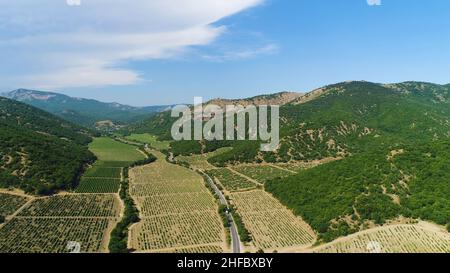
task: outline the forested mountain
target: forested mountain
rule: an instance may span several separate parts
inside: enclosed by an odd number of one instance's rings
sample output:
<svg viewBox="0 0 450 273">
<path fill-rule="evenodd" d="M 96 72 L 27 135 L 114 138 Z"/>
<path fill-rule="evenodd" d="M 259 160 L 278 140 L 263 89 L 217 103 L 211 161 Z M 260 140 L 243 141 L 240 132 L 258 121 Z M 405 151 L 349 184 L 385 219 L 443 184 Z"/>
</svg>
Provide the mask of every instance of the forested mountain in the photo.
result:
<svg viewBox="0 0 450 273">
<path fill-rule="evenodd" d="M 115 123 L 124 123 L 131 122 L 146 118 L 151 114 L 166 110 L 169 106 L 134 107 L 115 103 L 106 103 L 95 100 L 79 98 L 75 98 L 60 94 L 48 92 L 21 89 L 20 89 L 3 94 L 5 97 L 22 102 L 26 103 L 56 115 L 74 123 L 89 127 L 93 127 L 97 121 L 109 120 Z"/>
<path fill-rule="evenodd" d="M 91 140 L 88 130 L 73 124 L 34 107 L 15 101 L 0 96 L 0 187 L 7 187 L 12 186 L 21 188 L 30 193 L 45 194 L 51 193 L 58 189 L 71 188 L 77 181 L 78 176 L 82 170 L 83 165 L 94 160 L 94 156 L 87 150 L 87 145 Z"/>
<path fill-rule="evenodd" d="M 270 181 L 265 185 L 266 189 L 310 223 L 313 228 L 318 231 L 322 240 L 327 241 L 401 216 L 430 220 L 443 225 L 450 224 L 450 126 L 450 86 L 416 82 L 408 82 L 397 84 L 378 84 L 367 82 L 346 82 L 324 87 L 300 97 L 281 107 L 280 149 L 276 152 L 259 152 L 259 143 L 246 141 L 240 142 L 206 142 L 186 141 L 172 143 L 172 151 L 176 154 L 184 154 L 206 152 L 225 146 L 233 146 L 232 150 L 209 159 L 210 162 L 218 166 L 246 162 L 285 162 L 306 161 L 334 157 L 343 158 L 286 178 L 281 178 Z M 154 133 L 166 139 L 172 122 L 167 112 L 153 118 L 138 130 Z"/>
</svg>

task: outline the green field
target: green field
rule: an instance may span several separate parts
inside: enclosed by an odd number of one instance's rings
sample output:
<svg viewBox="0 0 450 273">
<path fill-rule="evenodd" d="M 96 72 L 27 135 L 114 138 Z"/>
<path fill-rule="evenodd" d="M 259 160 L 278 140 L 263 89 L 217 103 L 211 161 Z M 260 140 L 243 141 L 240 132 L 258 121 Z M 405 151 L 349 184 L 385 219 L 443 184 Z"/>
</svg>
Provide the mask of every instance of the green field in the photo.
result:
<svg viewBox="0 0 450 273">
<path fill-rule="evenodd" d="M 106 137 L 101 137 L 99 138 L 95 138 L 91 144 L 90 142 L 89 148 L 97 157 L 99 161 L 109 161 L 134 162 L 140 160 L 145 159 L 144 155 L 138 151 L 136 147 L 131 145 L 126 144 L 115 141 L 113 139 Z"/>
<path fill-rule="evenodd" d="M 122 168 L 112 167 L 102 167 L 94 166 L 87 170 L 83 177 L 88 177 L 107 178 L 111 178 L 120 179 L 121 177 L 121 172 Z"/>
<path fill-rule="evenodd" d="M 80 183 L 76 190 L 77 193 L 115 193 L 119 191 L 120 183 L 120 179 L 100 178 L 93 178 L 85 177 L 87 178 L 82 178 Z"/>
<path fill-rule="evenodd" d="M 156 136 L 149 134 L 133 134 L 124 138 L 128 140 L 135 141 L 148 144 L 155 149 L 160 150 L 165 150 L 169 149 L 170 145 L 170 141 L 158 141 Z"/>
</svg>

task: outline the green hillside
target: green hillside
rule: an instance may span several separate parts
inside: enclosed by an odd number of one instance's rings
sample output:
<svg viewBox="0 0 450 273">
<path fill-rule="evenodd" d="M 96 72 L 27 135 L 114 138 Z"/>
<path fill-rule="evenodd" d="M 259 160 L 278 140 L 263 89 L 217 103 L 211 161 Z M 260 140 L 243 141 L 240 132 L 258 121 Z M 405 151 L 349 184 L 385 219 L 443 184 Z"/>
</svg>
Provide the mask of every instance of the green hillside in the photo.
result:
<svg viewBox="0 0 450 273">
<path fill-rule="evenodd" d="M 93 154 L 88 151 L 87 146 L 91 139 L 86 130 L 38 109 L 19 102 L 0 97 L 0 187 L 7 187 L 13 186 L 21 188 L 30 193 L 47 194 L 59 189 L 71 188 L 77 183 L 78 177 L 83 168 L 83 165 L 94 160 Z"/>
<path fill-rule="evenodd" d="M 235 148 L 209 159 L 210 163 L 219 166 L 245 162 L 283 162 L 306 161 L 338 156 L 344 159 L 322 165 L 293 176 L 273 180 L 266 183 L 266 189 L 310 223 L 324 241 L 329 241 L 337 237 L 355 232 L 373 225 L 379 225 L 401 216 L 430 220 L 442 225 L 450 224 L 450 203 L 448 198 L 450 186 L 449 168 L 450 164 L 450 86 L 416 82 L 408 82 L 397 84 L 378 84 L 366 82 L 347 82 L 324 87 L 281 107 L 280 149 L 276 152 L 263 153 L 259 151 L 259 143 L 246 141 L 236 142 L 203 142 L 191 141 L 173 142 L 172 149 L 173 154 L 183 154 L 207 152 L 227 145 Z M 167 139 L 173 121 L 167 113 L 162 113 L 131 130 L 151 133 Z"/>
</svg>

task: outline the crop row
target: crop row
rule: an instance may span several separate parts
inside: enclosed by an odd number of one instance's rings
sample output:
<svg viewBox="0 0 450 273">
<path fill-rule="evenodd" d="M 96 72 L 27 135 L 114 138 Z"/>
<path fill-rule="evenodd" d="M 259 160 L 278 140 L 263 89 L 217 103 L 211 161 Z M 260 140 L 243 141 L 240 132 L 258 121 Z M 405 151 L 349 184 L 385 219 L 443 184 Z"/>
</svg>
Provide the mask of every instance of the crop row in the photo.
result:
<svg viewBox="0 0 450 273">
<path fill-rule="evenodd" d="M 101 247 L 106 231 L 112 219 L 93 219 L 85 218 L 79 219 L 73 218 L 69 219 L 61 218 L 14 218 L 5 225 L 0 231 L 0 253 L 61 253 L 73 251 L 77 249 L 70 248 L 70 242 L 76 242 L 80 247 L 80 252 L 101 252 L 106 250 Z"/>
<path fill-rule="evenodd" d="M 222 224 L 216 212 L 187 213 L 162 216 L 156 216 L 142 219 L 135 228 L 131 234 L 134 242 L 133 248 L 146 251 L 153 250 L 171 248 L 181 248 L 192 245 L 196 245 L 216 243 L 222 241 Z"/>
<path fill-rule="evenodd" d="M 120 179 L 100 178 L 92 178 L 88 177 L 86 178 L 82 178 L 80 183 L 76 190 L 77 193 L 114 193 L 118 192 L 120 185 Z"/>
<path fill-rule="evenodd" d="M 216 169 L 207 171 L 207 174 L 211 176 L 216 178 L 228 191 L 237 191 L 247 189 L 251 189 L 256 187 L 256 184 L 241 176 L 225 168 L 219 168 L 221 169 Z"/>
<path fill-rule="evenodd" d="M 0 193 L 0 216 L 7 216 L 12 214 L 25 204 L 28 200 L 28 198 L 16 195 L 9 194 L 5 193 Z"/>
<path fill-rule="evenodd" d="M 102 167 L 94 166 L 87 170 L 83 177 L 89 177 L 108 178 L 112 178 L 119 179 L 121 178 L 121 174 L 122 168 L 112 167 Z"/>
<path fill-rule="evenodd" d="M 215 201 L 211 195 L 205 191 L 201 193 L 188 193 L 168 195 L 151 196 L 139 198 L 136 198 L 141 205 L 141 216 L 146 217 L 160 215 L 187 213 L 194 212 L 202 212 L 200 211 L 209 212 L 213 211 L 216 205 Z"/>
<path fill-rule="evenodd" d="M 25 217 L 44 217 L 42 216 L 51 217 L 116 217 L 120 214 L 117 199 L 114 195 L 104 194 L 100 195 L 84 194 L 75 194 L 73 195 L 61 195 L 50 197 L 37 199 L 21 211 L 18 216 Z"/>
<path fill-rule="evenodd" d="M 130 194 L 134 198 L 141 213 L 141 221 L 130 229 L 131 247 L 139 251 L 150 251 L 155 252 L 170 249 L 171 252 L 186 251 L 204 251 L 204 249 L 192 249 L 192 247 L 222 243 L 224 235 L 222 222 L 217 212 L 217 205 L 213 197 L 206 188 L 202 176 L 184 167 L 168 163 L 163 159 L 146 166 L 130 169 Z M 161 154 L 155 154 L 160 158 Z"/>
<path fill-rule="evenodd" d="M 314 242 L 316 237 L 314 232 L 309 225 L 295 215 L 267 193 L 261 190 L 231 194 L 232 201 L 245 226 L 249 231 L 257 248 L 274 250 L 295 246 L 305 246 L 310 245 Z"/>
<path fill-rule="evenodd" d="M 399 225 L 395 226 L 389 226 L 372 230 L 368 230 L 336 242 L 318 248 L 315 252 L 336 253 L 423 253 L 450 253 L 450 234 L 437 231 L 428 230 L 416 225 Z"/>
<path fill-rule="evenodd" d="M 183 254 L 202 253 L 223 253 L 223 249 L 221 246 L 217 245 L 205 245 L 203 246 L 192 247 L 184 248 L 177 248 L 169 250 L 161 251 L 157 251 L 157 253 L 178 253 Z"/>
</svg>

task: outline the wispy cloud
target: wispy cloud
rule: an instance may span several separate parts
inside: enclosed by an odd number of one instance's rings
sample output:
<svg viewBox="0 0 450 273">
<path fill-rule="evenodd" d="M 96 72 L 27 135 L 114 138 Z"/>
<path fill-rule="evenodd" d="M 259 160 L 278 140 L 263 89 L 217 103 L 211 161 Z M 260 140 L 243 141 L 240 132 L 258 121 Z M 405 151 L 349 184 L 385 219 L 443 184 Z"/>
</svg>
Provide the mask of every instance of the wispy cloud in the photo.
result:
<svg viewBox="0 0 450 273">
<path fill-rule="evenodd" d="M 254 58 L 261 55 L 271 55 L 275 54 L 279 52 L 279 45 L 272 43 L 254 48 L 247 48 L 240 50 L 226 51 L 221 54 L 211 55 L 201 55 L 204 59 L 217 62 L 232 61 L 238 60 L 249 59 Z"/>
<path fill-rule="evenodd" d="M 0 1 L 0 60 L 10 68 L 0 71 L 4 75 L 3 82 L 9 81 L 11 85 L 50 89 L 74 87 L 116 85 L 127 85 L 137 83 L 143 80 L 139 72 L 124 68 L 123 64 L 129 61 L 168 58 L 180 55 L 190 47 L 208 45 L 217 39 L 225 30 L 225 26 L 213 26 L 212 24 L 222 19 L 262 3 L 263 0 L 147 0 L 58 0 Z M 224 54 L 223 59 L 249 58 L 257 54 L 262 54 L 276 49 L 269 47 Z M 19 68 L 24 68 L 22 73 L 18 74 Z"/>
</svg>

